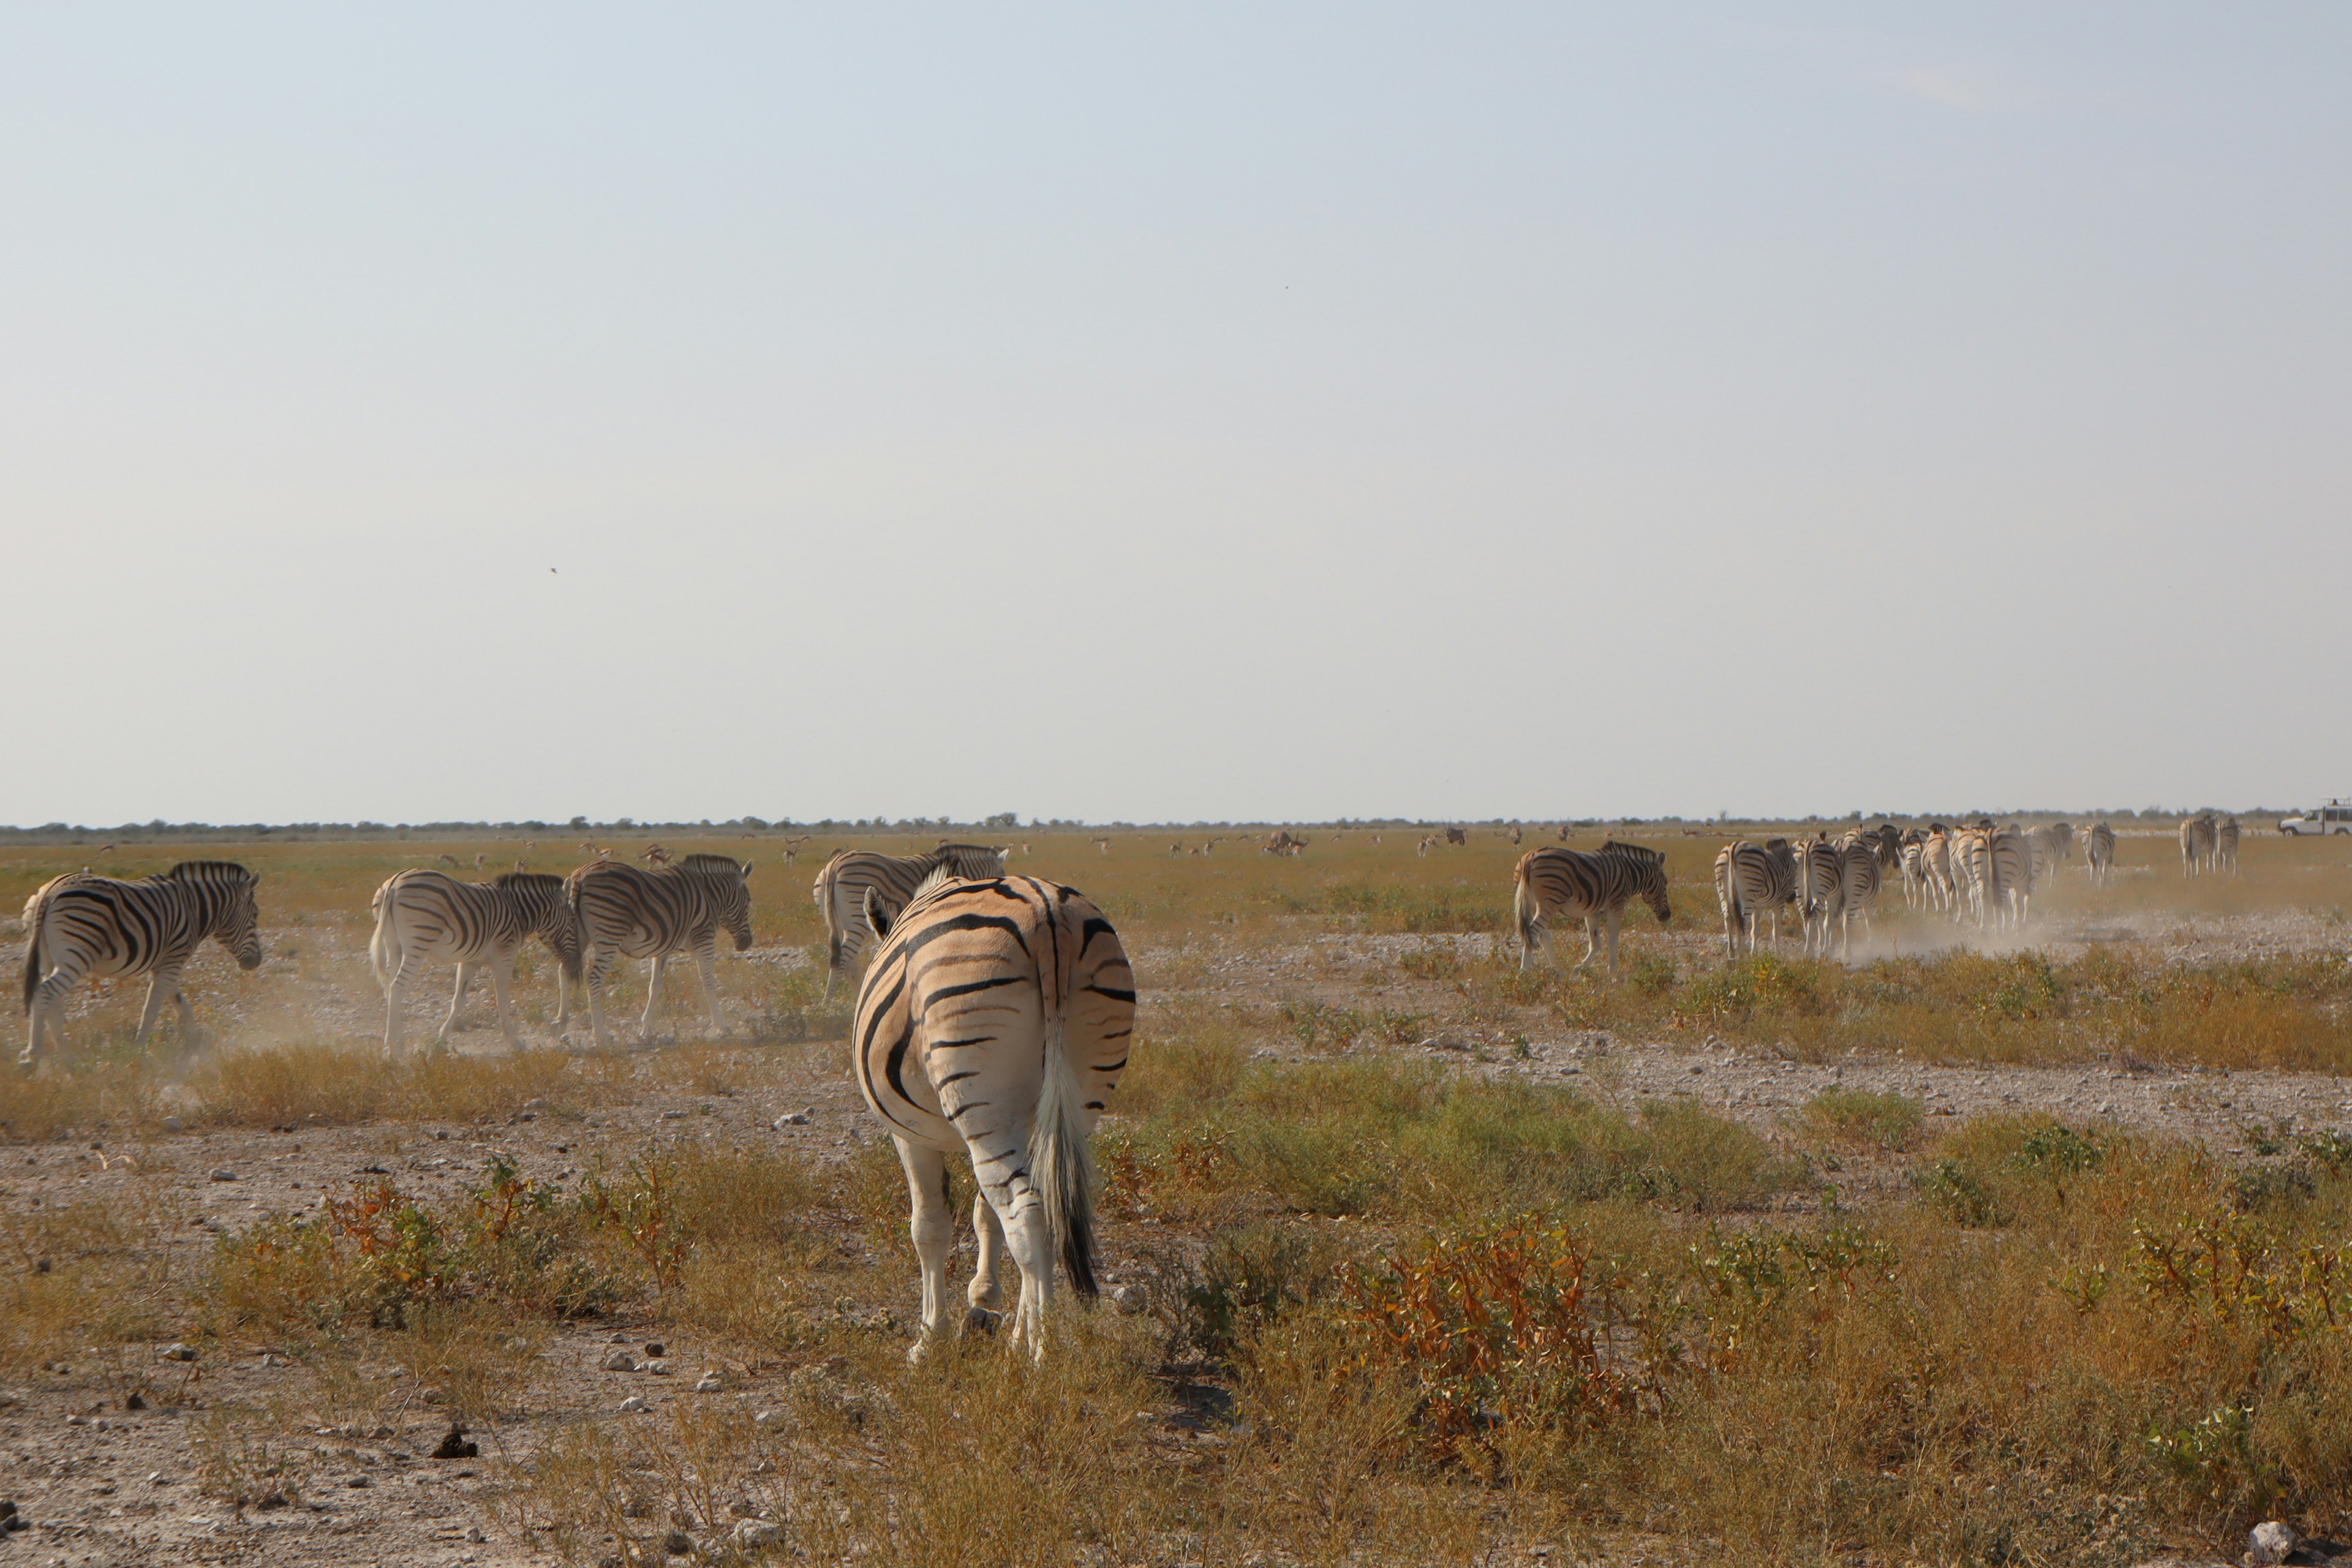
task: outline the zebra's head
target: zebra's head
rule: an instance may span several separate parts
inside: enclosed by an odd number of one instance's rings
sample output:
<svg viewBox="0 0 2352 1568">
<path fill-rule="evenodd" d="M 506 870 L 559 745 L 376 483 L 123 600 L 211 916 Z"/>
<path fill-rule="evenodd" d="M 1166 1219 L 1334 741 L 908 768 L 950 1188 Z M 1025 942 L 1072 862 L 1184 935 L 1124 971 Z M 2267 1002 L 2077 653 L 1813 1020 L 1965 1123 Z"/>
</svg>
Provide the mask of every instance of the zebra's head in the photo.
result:
<svg viewBox="0 0 2352 1568">
<path fill-rule="evenodd" d="M 258 877 L 239 864 L 221 861 L 190 861 L 174 866 L 167 875 L 197 889 L 207 920 L 205 934 L 218 940 L 244 971 L 257 970 L 264 960 L 259 940 L 257 893 Z"/>
<path fill-rule="evenodd" d="M 680 868 L 702 876 L 710 889 L 718 922 L 732 935 L 738 952 L 748 950 L 752 945 L 748 880 L 751 865 L 723 855 L 697 853 L 687 857 L 679 864 Z"/>
</svg>

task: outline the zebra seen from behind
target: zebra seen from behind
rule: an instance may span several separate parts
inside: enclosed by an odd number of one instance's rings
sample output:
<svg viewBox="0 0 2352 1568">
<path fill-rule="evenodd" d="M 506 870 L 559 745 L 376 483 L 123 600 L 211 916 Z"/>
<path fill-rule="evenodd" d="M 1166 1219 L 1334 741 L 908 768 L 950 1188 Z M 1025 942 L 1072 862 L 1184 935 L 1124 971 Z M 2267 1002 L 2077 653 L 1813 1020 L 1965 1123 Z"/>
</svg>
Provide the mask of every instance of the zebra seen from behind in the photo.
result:
<svg viewBox="0 0 2352 1568">
<path fill-rule="evenodd" d="M 1095 905 L 1073 889 L 1024 876 L 957 881 L 944 867 L 895 913 L 869 899 L 879 950 L 860 987 L 852 1040 L 854 1068 L 866 1104 L 894 1139 L 907 1180 L 922 1282 L 922 1326 L 909 1359 L 919 1359 L 943 1332 L 960 1331 L 967 1318 L 949 1319 L 946 1270 L 954 1238 L 945 1159 L 961 1152 L 969 1157 L 978 1187 L 972 1215 L 978 1258 L 967 1300 L 979 1312 L 1000 1305 L 999 1258 L 1009 1249 L 1022 1281 L 1010 1340 L 1041 1360 L 1057 1256 L 1074 1290 L 1095 1296 L 1095 1179 L 1087 1139 L 1128 1062 L 1136 1010 L 1133 975 L 1116 931 Z"/>
<path fill-rule="evenodd" d="M 931 851 L 904 858 L 864 850 L 837 849 L 816 877 L 811 892 L 821 910 L 827 935 L 827 958 L 824 998 L 829 1000 L 836 976 L 863 952 L 870 934 L 864 912 L 870 895 L 886 917 L 895 918 L 922 883 L 942 868 L 961 879 L 989 879 L 1004 874 L 1006 851 L 1003 847 L 942 842 Z"/>
<path fill-rule="evenodd" d="M 2205 812 L 2181 820 L 2179 831 L 2185 877 L 2193 877 L 2212 869 L 2217 837 L 2217 826 L 2212 813 Z"/>
<path fill-rule="evenodd" d="M 1519 859 L 1515 873 L 1514 909 L 1521 942 L 1520 968 L 1528 969 L 1538 945 L 1550 948 L 1549 923 L 1556 916 L 1570 915 L 1583 919 L 1589 949 L 1576 968 L 1587 968 L 1598 951 L 1601 926 L 1605 925 L 1608 941 L 1608 971 L 1612 981 L 1619 976 L 1618 952 L 1623 910 L 1633 897 L 1643 898 L 1663 927 L 1671 922 L 1671 911 L 1664 853 L 1648 847 L 1610 841 L 1597 853 L 1546 847 L 1529 851 Z"/>
<path fill-rule="evenodd" d="M 1799 844 L 1793 852 L 1796 884 L 1795 904 L 1799 914 L 1804 953 L 1811 958 L 1827 958 L 1832 928 L 1843 911 L 1843 848 L 1817 837 L 1814 840 Z"/>
<path fill-rule="evenodd" d="M 436 1041 L 446 1046 L 470 984 L 478 969 L 488 968 L 501 1029 L 510 1047 L 520 1047 L 509 1002 L 514 954 L 529 938 L 541 937 L 557 959 L 558 1032 L 569 1022 L 569 986 L 583 973 L 580 925 L 562 876 L 521 871 L 502 874 L 488 884 L 463 882 L 432 868 L 413 868 L 397 873 L 380 886 L 371 904 L 377 921 L 370 946 L 371 964 L 386 998 L 385 1049 L 394 1052 L 402 1041 L 405 986 L 431 961 L 456 964 L 455 989 Z"/>
<path fill-rule="evenodd" d="M 181 984 L 181 973 L 197 947 L 207 938 L 218 940 L 246 972 L 261 964 L 255 874 L 232 861 L 184 861 L 160 876 L 123 881 L 79 872 L 54 879 L 32 893 L 23 910 L 27 933 L 23 992 L 29 1037 L 18 1063 L 27 1071 L 37 1067 L 65 996 L 86 977 L 151 976 L 135 1043 L 143 1049 L 167 997 L 177 1005 L 184 1044 L 193 1046 L 198 1039 L 194 1010 Z"/>
<path fill-rule="evenodd" d="M 2087 871 L 2094 881 L 2103 886 L 2111 881 L 2114 868 L 2116 837 L 2108 823 L 2102 821 L 2092 824 L 2083 834 Z"/>
<path fill-rule="evenodd" d="M 1738 958 L 1743 941 L 1748 953 L 1757 951 L 1759 922 L 1768 911 L 1772 919 L 1773 950 L 1778 952 L 1782 912 L 1797 903 L 1798 876 L 1795 853 L 1787 838 L 1773 838 L 1761 845 L 1747 840 L 1735 841 L 1719 852 L 1715 867 L 1715 879 L 1725 924 L 1727 956 Z"/>
<path fill-rule="evenodd" d="M 2235 877 L 2238 873 L 2238 850 L 2242 829 L 2238 821 L 2233 816 L 2220 820 L 2215 826 L 2211 864 L 2214 871 Z"/>
<path fill-rule="evenodd" d="M 712 967 L 717 933 L 722 927 L 733 936 L 738 952 L 751 947 L 749 865 L 721 854 L 688 854 L 674 864 L 644 870 L 621 861 L 597 861 L 575 869 L 566 880 L 566 893 L 579 924 L 593 1029 L 599 1046 L 613 1042 L 602 1008 L 602 988 L 616 957 L 646 958 L 651 961 L 646 1006 L 639 1029 L 640 1039 L 648 1038 L 669 956 L 682 952 L 691 953 L 713 1030 L 724 1030 Z"/>
</svg>

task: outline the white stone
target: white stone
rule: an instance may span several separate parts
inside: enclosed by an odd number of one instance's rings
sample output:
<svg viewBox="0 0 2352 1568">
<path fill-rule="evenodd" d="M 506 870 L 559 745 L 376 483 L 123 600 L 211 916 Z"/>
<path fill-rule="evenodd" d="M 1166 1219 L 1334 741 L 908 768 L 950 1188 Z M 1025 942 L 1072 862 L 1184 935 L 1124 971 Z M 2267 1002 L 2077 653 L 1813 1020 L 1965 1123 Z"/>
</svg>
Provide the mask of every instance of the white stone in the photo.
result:
<svg viewBox="0 0 2352 1568">
<path fill-rule="evenodd" d="M 2269 1521 L 2257 1525 L 2250 1533 L 2249 1542 L 2251 1561 L 2257 1565 L 2281 1564 L 2296 1548 L 2302 1539 L 2294 1529 L 2282 1521 Z"/>
<path fill-rule="evenodd" d="M 736 1542 L 740 1547 L 753 1548 L 773 1544 L 781 1538 L 781 1527 L 773 1522 L 757 1520 L 742 1520 L 736 1524 L 734 1532 Z"/>
<path fill-rule="evenodd" d="M 620 1401 L 618 1407 L 619 1413 L 629 1414 L 641 1412 L 647 1408 L 646 1401 L 643 1397 L 634 1395 Z"/>
<path fill-rule="evenodd" d="M 609 1354 L 601 1364 L 603 1370 L 627 1373 L 635 1372 L 639 1369 L 637 1360 L 626 1350 L 616 1350 Z"/>
</svg>

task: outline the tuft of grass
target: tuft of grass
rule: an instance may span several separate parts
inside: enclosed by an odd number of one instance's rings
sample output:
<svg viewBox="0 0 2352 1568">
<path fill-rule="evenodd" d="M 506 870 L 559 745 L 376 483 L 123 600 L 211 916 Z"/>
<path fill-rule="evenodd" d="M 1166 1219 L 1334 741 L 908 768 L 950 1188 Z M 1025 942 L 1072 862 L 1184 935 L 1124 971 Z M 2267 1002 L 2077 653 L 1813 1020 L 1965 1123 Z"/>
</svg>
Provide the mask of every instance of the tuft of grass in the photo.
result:
<svg viewBox="0 0 2352 1568">
<path fill-rule="evenodd" d="M 1857 1147 L 1872 1147 L 1900 1152 L 1916 1138 L 1925 1110 L 1920 1101 L 1898 1093 L 1832 1087 L 1821 1090 L 1799 1112 L 1799 1121 L 1823 1139 Z"/>
</svg>

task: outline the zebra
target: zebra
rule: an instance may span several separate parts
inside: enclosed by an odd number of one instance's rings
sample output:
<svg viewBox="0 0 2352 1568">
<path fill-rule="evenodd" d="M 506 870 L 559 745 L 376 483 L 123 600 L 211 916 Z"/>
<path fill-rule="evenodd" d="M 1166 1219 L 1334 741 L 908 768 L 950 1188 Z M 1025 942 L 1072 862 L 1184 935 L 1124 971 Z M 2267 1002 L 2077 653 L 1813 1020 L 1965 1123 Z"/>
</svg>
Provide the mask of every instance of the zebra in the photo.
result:
<svg viewBox="0 0 2352 1568">
<path fill-rule="evenodd" d="M 639 1028 L 640 1040 L 647 1037 L 659 1001 L 668 955 L 681 951 L 691 952 L 713 1029 L 724 1031 L 712 968 L 716 934 L 722 926 L 733 936 L 737 952 L 751 947 L 749 865 L 718 853 L 688 854 L 676 864 L 644 870 L 619 860 L 600 860 L 575 869 L 566 880 L 566 894 L 578 922 L 583 952 L 590 953 L 585 974 L 592 1024 L 599 1046 L 613 1042 L 602 1008 L 602 986 L 616 957 L 651 959 L 646 1008 Z"/>
<path fill-rule="evenodd" d="M 1970 825 L 1951 835 L 1948 847 L 1949 869 L 1953 884 L 1952 913 L 1954 920 L 1971 919 L 1981 930 L 1992 910 L 1990 855 L 1991 835 L 1990 828 Z"/>
<path fill-rule="evenodd" d="M 1830 950 L 1832 928 L 1843 918 L 1844 907 L 1843 870 L 1843 847 L 1817 837 L 1815 840 L 1800 845 L 1795 851 L 1796 900 L 1806 956 L 1825 959 Z"/>
<path fill-rule="evenodd" d="M 1782 912 L 1797 900 L 1797 875 L 1794 852 L 1787 838 L 1773 838 L 1760 846 L 1747 840 L 1735 841 L 1719 852 L 1715 866 L 1715 880 L 1724 918 L 1727 956 L 1738 958 L 1743 935 L 1748 953 L 1756 952 L 1759 920 L 1767 910 L 1772 915 L 1774 952 L 1779 950 Z"/>
<path fill-rule="evenodd" d="M 2033 884 L 2038 888 L 2052 883 L 2071 856 L 2074 829 L 2063 822 L 2032 828 L 2024 835 L 2032 861 Z"/>
<path fill-rule="evenodd" d="M 2211 869 L 2217 840 L 2217 827 L 2212 813 L 2204 812 L 2181 819 L 2179 831 L 2185 877 L 2193 877 Z"/>
<path fill-rule="evenodd" d="M 1527 853 L 1518 860 L 1515 874 L 1514 909 L 1521 941 L 1520 969 L 1528 969 L 1538 945 L 1549 946 L 1549 921 L 1557 914 L 1574 914 L 1583 918 L 1589 950 L 1576 968 L 1587 968 L 1598 951 L 1601 928 L 1605 921 L 1609 949 L 1608 970 L 1612 981 L 1619 976 L 1618 948 L 1623 909 L 1635 895 L 1643 898 L 1663 927 L 1670 923 L 1671 912 L 1664 853 L 1643 847 L 1609 841 L 1597 854 L 1542 846 Z"/>
<path fill-rule="evenodd" d="M 2215 825 L 2212 866 L 2215 871 L 2235 877 L 2238 873 L 2238 849 L 2242 828 L 2237 819 L 2232 816 L 2222 819 Z"/>
<path fill-rule="evenodd" d="M 965 1152 L 978 1184 L 972 1213 L 978 1258 L 967 1297 L 975 1317 L 1000 1306 L 999 1258 L 1008 1248 L 1022 1278 L 1011 1341 L 1042 1360 L 1056 1252 L 1076 1293 L 1095 1297 L 1094 1174 L 1087 1141 L 1128 1062 L 1136 1009 L 1133 974 L 1116 931 L 1096 906 L 1074 889 L 1022 875 L 959 881 L 944 865 L 895 913 L 870 895 L 867 905 L 880 946 L 860 988 L 852 1040 L 854 1067 L 867 1107 L 893 1137 L 907 1179 L 922 1281 L 922 1323 L 909 1359 L 918 1361 L 948 1326 L 945 1269 L 953 1241 L 946 1157 Z"/>
<path fill-rule="evenodd" d="M 863 950 L 869 933 L 863 913 L 869 890 L 877 897 L 885 914 L 892 916 L 908 901 L 917 888 L 943 865 L 966 879 L 985 879 L 1004 874 L 1006 849 L 942 841 L 932 851 L 908 857 L 895 857 L 873 851 L 836 850 L 821 870 L 813 886 L 813 897 L 822 911 L 827 935 L 827 968 L 823 999 L 829 1001 L 835 978 Z"/>
<path fill-rule="evenodd" d="M 1986 900 L 1995 925 L 2022 931 L 2027 922 L 2035 879 L 2035 863 L 2028 836 L 2011 826 L 1989 832 L 1986 837 Z"/>
<path fill-rule="evenodd" d="M 1839 848 L 1840 911 L 1840 957 L 1851 961 L 1851 925 L 1858 918 L 1864 922 L 1866 936 L 1873 931 L 1876 900 L 1882 885 L 1887 840 L 1883 834 L 1849 835 Z"/>
<path fill-rule="evenodd" d="M 122 881 L 78 871 L 54 879 L 33 892 L 23 910 L 27 936 L 22 992 L 30 1031 L 18 1065 L 28 1072 L 37 1067 L 65 996 L 85 977 L 151 976 L 134 1043 L 143 1050 L 167 996 L 177 1007 L 184 1044 L 194 1046 L 198 1037 L 193 1006 L 181 985 L 180 974 L 196 948 L 207 938 L 217 939 L 245 972 L 257 969 L 263 957 L 258 933 L 256 874 L 233 862 L 199 860 L 178 863 L 163 875 Z"/>
<path fill-rule="evenodd" d="M 521 871 L 500 875 L 488 884 L 461 882 L 436 869 L 414 868 L 397 873 L 380 886 L 371 903 L 377 921 L 370 947 L 371 964 L 386 998 L 385 1050 L 398 1050 L 403 1028 L 403 994 L 407 983 L 427 960 L 441 959 L 456 963 L 456 988 L 436 1040 L 445 1047 L 477 970 L 488 967 L 502 1031 L 510 1047 L 520 1047 L 509 1001 L 514 954 L 528 938 L 539 936 L 559 961 L 557 1031 L 570 1021 L 567 979 L 580 979 L 582 969 L 580 926 L 561 876 Z"/>
<path fill-rule="evenodd" d="M 2116 837 L 2108 823 L 2102 821 L 2093 824 L 2084 831 L 2087 872 L 2095 881 L 2104 886 L 2111 880 L 2113 875 Z"/>
</svg>

